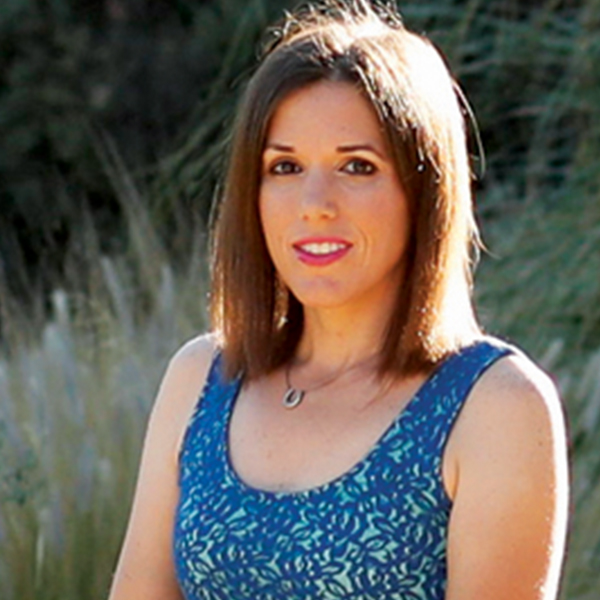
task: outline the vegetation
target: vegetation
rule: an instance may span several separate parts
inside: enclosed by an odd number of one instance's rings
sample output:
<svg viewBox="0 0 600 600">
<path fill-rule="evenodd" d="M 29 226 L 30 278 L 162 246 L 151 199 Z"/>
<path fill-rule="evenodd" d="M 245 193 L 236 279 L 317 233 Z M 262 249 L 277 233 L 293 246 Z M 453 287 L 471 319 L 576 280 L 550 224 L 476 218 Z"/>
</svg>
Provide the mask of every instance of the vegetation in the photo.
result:
<svg viewBox="0 0 600 600">
<path fill-rule="evenodd" d="M 0 7 L 0 460 L 0 598 L 8 600 L 87 600 L 105 598 L 129 507 L 146 416 L 169 354 L 206 325 L 206 222 L 233 105 L 255 55 L 259 33 L 287 3 L 263 0 L 206 2 L 95 2 L 11 0 Z M 600 449 L 594 434 L 600 424 L 600 217 L 600 75 L 599 0 L 461 0 L 402 3 L 408 26 L 427 33 L 444 51 L 476 110 L 487 155 L 487 175 L 478 184 L 478 211 L 489 250 L 479 268 L 477 301 L 482 319 L 491 332 L 514 339 L 555 375 L 564 397 L 571 427 L 575 513 L 563 597 L 569 600 L 592 600 L 600 587 Z M 482 171 L 481 159 L 474 158 L 475 171 Z M 472 131 L 473 153 L 477 155 L 476 133 Z"/>
</svg>

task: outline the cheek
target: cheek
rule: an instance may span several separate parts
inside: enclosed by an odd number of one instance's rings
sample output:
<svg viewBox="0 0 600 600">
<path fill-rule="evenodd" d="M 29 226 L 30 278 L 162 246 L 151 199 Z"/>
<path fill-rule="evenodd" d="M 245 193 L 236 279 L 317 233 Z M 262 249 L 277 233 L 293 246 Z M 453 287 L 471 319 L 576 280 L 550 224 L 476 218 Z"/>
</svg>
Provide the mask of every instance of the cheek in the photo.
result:
<svg viewBox="0 0 600 600">
<path fill-rule="evenodd" d="M 273 230 L 273 212 L 268 202 L 265 201 L 261 195 L 259 201 L 258 210 L 260 223 L 264 238 L 267 240 L 271 237 L 271 233 Z"/>
<path fill-rule="evenodd" d="M 361 214 L 356 216 L 358 220 L 368 224 L 371 233 L 383 243 L 391 241 L 399 241 L 405 239 L 410 228 L 410 218 L 407 204 L 404 197 L 393 190 L 389 195 L 382 194 L 377 198 L 378 202 L 373 202 L 371 206 L 365 207 Z"/>
<path fill-rule="evenodd" d="M 266 243 L 267 249 L 272 259 L 276 263 L 276 257 L 278 244 L 284 225 L 283 212 L 271 201 L 267 198 L 261 196 L 259 200 L 259 216 L 262 232 Z"/>
</svg>

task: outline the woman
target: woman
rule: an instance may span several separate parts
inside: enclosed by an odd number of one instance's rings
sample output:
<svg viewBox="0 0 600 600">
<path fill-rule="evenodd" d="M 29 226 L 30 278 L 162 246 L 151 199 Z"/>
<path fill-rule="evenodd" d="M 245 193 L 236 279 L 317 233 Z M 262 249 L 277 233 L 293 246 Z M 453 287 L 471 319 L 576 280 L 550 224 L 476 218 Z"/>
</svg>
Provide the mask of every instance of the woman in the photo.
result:
<svg viewBox="0 0 600 600">
<path fill-rule="evenodd" d="M 213 241 L 213 334 L 190 341 L 174 357 L 165 376 L 149 424 L 131 518 L 110 599 L 343 599 L 550 600 L 557 595 L 566 532 L 568 482 L 564 427 L 559 399 L 547 377 L 517 350 L 481 333 L 474 316 L 470 294 L 470 252 L 478 240 L 471 207 L 469 166 L 459 96 L 442 60 L 427 40 L 406 31 L 392 9 L 361 2 L 329 2 L 288 17 L 249 84 L 235 123 L 228 171 Z"/>
</svg>

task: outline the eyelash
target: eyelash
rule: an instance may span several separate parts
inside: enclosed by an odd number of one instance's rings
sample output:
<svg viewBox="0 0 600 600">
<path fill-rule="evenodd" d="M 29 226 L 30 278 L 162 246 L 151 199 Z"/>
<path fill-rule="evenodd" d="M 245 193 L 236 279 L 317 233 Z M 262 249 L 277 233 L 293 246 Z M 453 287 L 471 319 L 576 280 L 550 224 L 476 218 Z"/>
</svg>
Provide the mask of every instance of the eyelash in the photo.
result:
<svg viewBox="0 0 600 600">
<path fill-rule="evenodd" d="M 371 162 L 365 159 L 359 158 L 354 158 L 347 162 L 344 167 L 344 171 L 346 171 L 350 165 L 360 165 L 360 171 L 351 170 L 350 174 L 354 175 L 367 176 L 372 175 L 377 172 L 377 167 Z"/>
<path fill-rule="evenodd" d="M 371 162 L 365 159 L 359 158 L 353 158 L 344 164 L 342 170 L 350 175 L 363 176 L 373 175 L 377 171 L 377 167 Z M 281 175 L 283 176 L 300 173 L 301 169 L 299 165 L 291 160 L 283 159 L 272 165 L 269 169 L 269 173 L 275 175 Z M 359 171 L 355 170 L 357 165 L 359 165 Z M 354 168 L 348 168 L 354 164 Z M 282 166 L 286 169 L 282 171 Z M 289 170 L 290 166 L 292 170 Z"/>
<path fill-rule="evenodd" d="M 299 172 L 300 168 L 297 164 L 290 160 L 285 159 L 278 161 L 269 168 L 269 173 L 275 175 L 286 175 L 295 174 Z M 290 165 L 294 171 L 289 171 L 287 168 L 284 172 L 280 171 L 280 167 L 289 167 Z"/>
</svg>

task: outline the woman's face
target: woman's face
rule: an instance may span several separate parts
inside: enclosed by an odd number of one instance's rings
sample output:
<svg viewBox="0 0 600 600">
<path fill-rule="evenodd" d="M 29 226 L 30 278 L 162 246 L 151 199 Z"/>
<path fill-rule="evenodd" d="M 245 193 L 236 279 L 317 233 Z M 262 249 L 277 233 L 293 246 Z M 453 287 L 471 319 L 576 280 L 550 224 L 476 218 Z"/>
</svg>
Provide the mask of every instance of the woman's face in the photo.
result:
<svg viewBox="0 0 600 600">
<path fill-rule="evenodd" d="M 291 93 L 276 109 L 268 131 L 263 160 L 259 205 L 261 222 L 269 253 L 280 276 L 305 308 L 331 308 L 344 306 L 379 305 L 383 308 L 393 303 L 402 278 L 404 257 L 410 229 L 407 201 L 395 171 L 381 127 L 372 107 L 350 83 L 322 81 Z"/>
</svg>

